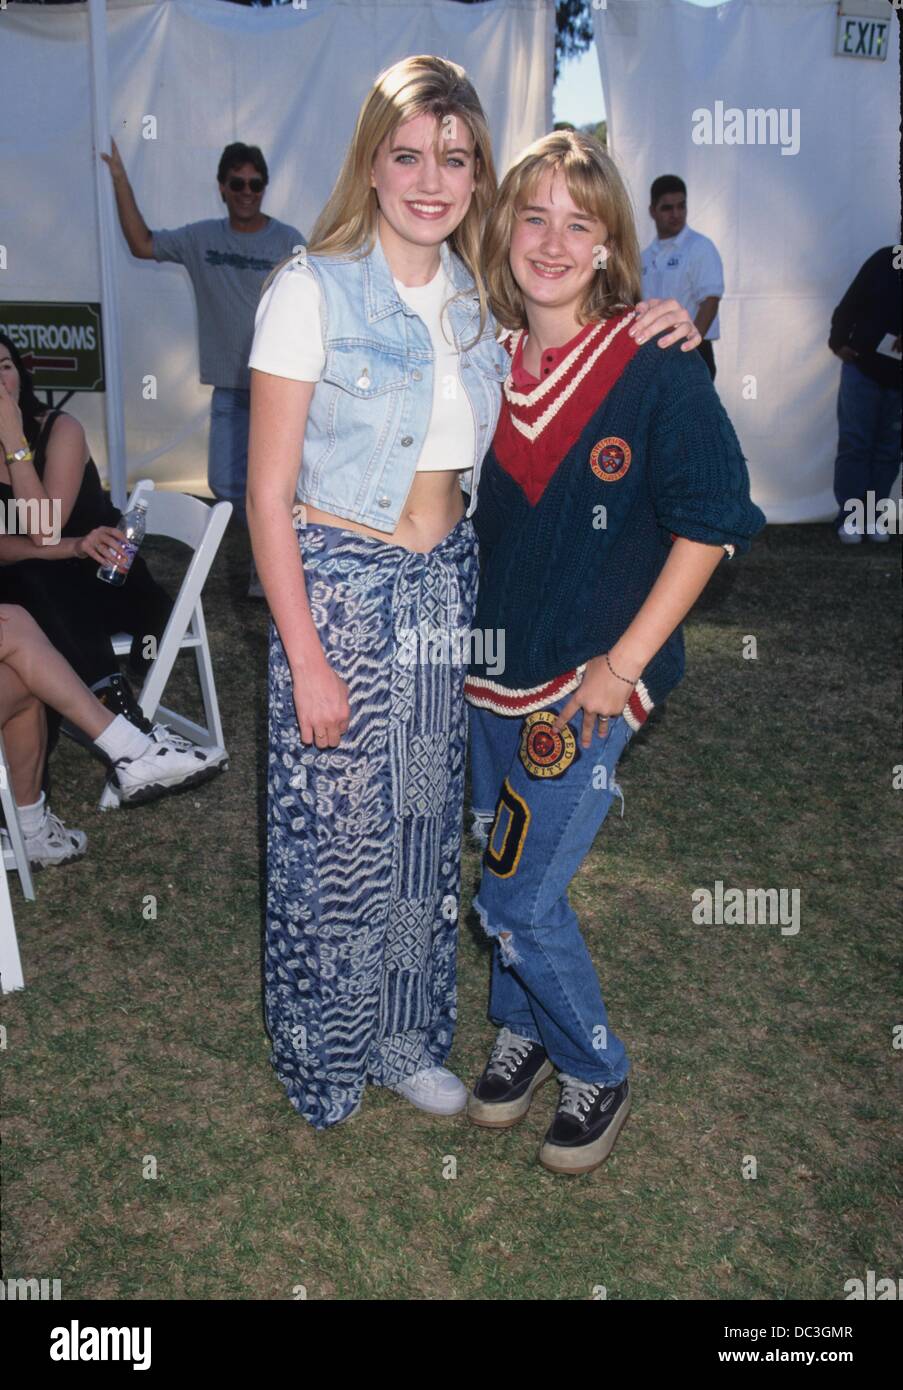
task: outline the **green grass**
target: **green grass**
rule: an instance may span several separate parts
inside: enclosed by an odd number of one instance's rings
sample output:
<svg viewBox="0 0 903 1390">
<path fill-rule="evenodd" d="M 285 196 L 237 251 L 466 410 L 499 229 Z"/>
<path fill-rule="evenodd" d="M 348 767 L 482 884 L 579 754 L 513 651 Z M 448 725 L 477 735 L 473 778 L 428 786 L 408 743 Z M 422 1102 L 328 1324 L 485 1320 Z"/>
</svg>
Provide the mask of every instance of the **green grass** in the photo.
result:
<svg viewBox="0 0 903 1390">
<path fill-rule="evenodd" d="M 53 757 L 52 808 L 90 835 L 86 860 L 37 877 L 38 901 L 27 905 L 10 879 L 27 988 L 3 1000 L 3 1276 L 61 1277 L 64 1298 L 291 1299 L 302 1284 L 311 1299 L 587 1299 L 603 1284 L 610 1299 L 841 1299 L 846 1278 L 900 1274 L 900 1053 L 891 1047 L 899 1006 L 899 818 L 891 774 L 899 752 L 899 546 L 839 548 L 825 526 L 770 528 L 747 557 L 723 565 L 688 625 L 688 677 L 621 762 L 626 816 L 612 815 L 572 888 L 616 1029 L 631 1051 L 635 1109 L 609 1161 L 594 1174 L 568 1181 L 545 1172 L 535 1158 L 555 1097 L 546 1086 L 523 1124 L 502 1136 L 421 1114 L 392 1094 L 371 1088 L 352 1123 L 318 1136 L 293 1112 L 269 1064 L 260 998 L 266 606 L 246 600 L 246 542 L 230 534 L 204 596 L 232 768 L 214 785 L 145 808 L 100 815 L 101 767 L 65 740 Z M 469 1081 L 481 1070 L 493 1032 L 485 1017 L 488 953 L 468 905 L 479 862 L 468 848 L 459 960 L 460 1016 L 451 1064 Z M 690 893 L 719 879 L 729 886 L 799 888 L 802 930 L 792 938 L 773 926 L 694 926 Z M 200 709 L 188 658 L 166 698 L 186 710 Z M 175 580 L 178 548 L 148 543 L 156 573 Z M 744 636 L 757 636 L 757 659 L 742 659 Z M 157 898 L 156 920 L 142 917 L 145 894 Z M 756 1158 L 757 1178 L 742 1178 L 745 1156 Z M 142 1176 L 147 1155 L 156 1159 L 157 1178 Z"/>
</svg>

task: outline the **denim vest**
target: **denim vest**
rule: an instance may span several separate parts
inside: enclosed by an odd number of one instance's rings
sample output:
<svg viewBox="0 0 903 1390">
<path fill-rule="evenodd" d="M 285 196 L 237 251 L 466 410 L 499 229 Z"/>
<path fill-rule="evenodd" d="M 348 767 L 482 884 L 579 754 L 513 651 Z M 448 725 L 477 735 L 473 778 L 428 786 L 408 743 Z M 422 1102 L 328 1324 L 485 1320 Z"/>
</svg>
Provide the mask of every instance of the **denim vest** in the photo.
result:
<svg viewBox="0 0 903 1390">
<path fill-rule="evenodd" d="M 299 258 L 313 273 L 321 289 L 321 323 L 326 362 L 310 402 L 297 487 L 297 500 L 389 534 L 396 528 L 415 474 L 420 450 L 427 433 L 433 402 L 433 352 L 428 329 L 418 314 L 399 297 L 378 236 L 371 253 L 364 257 L 322 257 L 301 252 Z M 470 486 L 469 517 L 475 509 L 479 471 L 495 430 L 501 402 L 501 386 L 511 362 L 496 338 L 497 325 L 489 314 L 478 342 L 468 348 L 479 326 L 479 302 L 472 278 L 461 261 L 443 243 L 439 249 L 443 267 L 459 296 L 452 299 L 442 321 L 449 324 L 460 353 L 461 379 L 475 422 L 475 450 L 462 477 L 462 487 Z"/>
</svg>

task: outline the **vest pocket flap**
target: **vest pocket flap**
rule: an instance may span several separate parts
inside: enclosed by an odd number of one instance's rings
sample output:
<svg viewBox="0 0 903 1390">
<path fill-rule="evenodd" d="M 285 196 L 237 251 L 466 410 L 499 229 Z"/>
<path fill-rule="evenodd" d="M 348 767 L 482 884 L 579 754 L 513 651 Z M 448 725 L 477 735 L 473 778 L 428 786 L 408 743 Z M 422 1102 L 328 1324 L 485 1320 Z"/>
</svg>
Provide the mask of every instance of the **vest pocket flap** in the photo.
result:
<svg viewBox="0 0 903 1390">
<path fill-rule="evenodd" d="M 481 373 L 496 382 L 503 382 L 508 375 L 511 359 L 492 334 L 487 334 L 477 342 L 467 355 L 469 359 Z"/>
<path fill-rule="evenodd" d="M 327 348 L 325 365 L 321 380 L 336 386 L 362 400 L 406 387 L 408 383 L 408 375 L 404 358 L 391 356 L 366 347 L 336 346 Z"/>
</svg>

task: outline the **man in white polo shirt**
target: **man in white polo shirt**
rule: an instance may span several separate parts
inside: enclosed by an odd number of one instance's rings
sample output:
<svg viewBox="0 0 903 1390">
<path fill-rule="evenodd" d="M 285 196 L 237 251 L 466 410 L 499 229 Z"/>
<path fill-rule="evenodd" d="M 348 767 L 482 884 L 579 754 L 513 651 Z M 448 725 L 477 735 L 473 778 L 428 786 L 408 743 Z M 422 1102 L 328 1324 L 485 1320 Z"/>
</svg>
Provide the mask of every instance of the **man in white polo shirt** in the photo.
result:
<svg viewBox="0 0 903 1390">
<path fill-rule="evenodd" d="M 685 182 L 675 175 L 664 175 L 655 179 L 651 186 L 649 211 L 655 222 L 657 236 L 642 253 L 642 284 L 644 299 L 673 297 L 686 306 L 703 338 L 699 350 L 714 380 L 716 370 L 712 344 L 720 335 L 718 304 L 724 292 L 723 266 L 714 242 L 687 226 L 687 199 Z"/>
</svg>

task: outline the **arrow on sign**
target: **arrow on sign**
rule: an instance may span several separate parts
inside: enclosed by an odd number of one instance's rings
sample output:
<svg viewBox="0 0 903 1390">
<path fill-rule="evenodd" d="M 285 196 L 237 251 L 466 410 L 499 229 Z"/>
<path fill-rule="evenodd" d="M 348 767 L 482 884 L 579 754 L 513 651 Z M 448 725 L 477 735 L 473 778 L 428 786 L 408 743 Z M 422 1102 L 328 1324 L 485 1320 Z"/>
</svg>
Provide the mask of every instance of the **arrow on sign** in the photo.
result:
<svg viewBox="0 0 903 1390">
<path fill-rule="evenodd" d="M 46 357 L 38 356 L 31 352 L 22 354 L 22 361 L 31 373 L 36 370 L 47 371 L 74 371 L 77 367 L 77 359 L 73 357 L 68 358 L 62 357 Z"/>
</svg>

